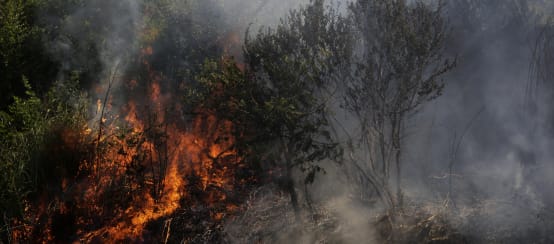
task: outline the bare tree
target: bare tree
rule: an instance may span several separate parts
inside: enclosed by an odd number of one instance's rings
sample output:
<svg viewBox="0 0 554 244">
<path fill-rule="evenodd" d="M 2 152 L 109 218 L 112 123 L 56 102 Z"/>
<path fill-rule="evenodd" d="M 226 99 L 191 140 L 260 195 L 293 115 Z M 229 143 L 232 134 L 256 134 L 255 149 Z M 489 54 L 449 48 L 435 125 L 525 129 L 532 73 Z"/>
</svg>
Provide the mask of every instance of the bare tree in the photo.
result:
<svg viewBox="0 0 554 244">
<path fill-rule="evenodd" d="M 417 111 L 424 103 L 441 95 L 443 84 L 442 76 L 454 67 L 455 61 L 444 58 L 442 54 L 446 32 L 446 25 L 441 13 L 443 6 L 442 0 L 432 4 L 417 1 L 412 4 L 402 0 L 360 0 L 350 5 L 355 31 L 358 36 L 356 45 L 358 55 L 353 56 L 353 76 L 345 82 L 345 108 L 357 118 L 361 126 L 356 151 L 365 154 L 363 162 L 352 155 L 352 160 L 362 177 L 373 185 L 381 198 L 391 208 L 402 207 L 401 172 L 401 157 L 404 125 L 409 116 Z M 391 189 L 391 174 L 395 174 L 396 198 Z"/>
</svg>

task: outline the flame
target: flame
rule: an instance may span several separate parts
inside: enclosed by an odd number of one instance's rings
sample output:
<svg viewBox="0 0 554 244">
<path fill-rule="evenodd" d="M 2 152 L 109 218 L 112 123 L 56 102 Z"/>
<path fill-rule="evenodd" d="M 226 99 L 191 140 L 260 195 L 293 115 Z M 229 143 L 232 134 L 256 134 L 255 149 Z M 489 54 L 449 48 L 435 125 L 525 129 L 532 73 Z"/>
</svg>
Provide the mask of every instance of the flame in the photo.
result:
<svg viewBox="0 0 554 244">
<path fill-rule="evenodd" d="M 96 104 L 97 104 L 96 114 L 100 114 L 102 109 L 102 101 L 99 99 L 98 99 Z"/>
<path fill-rule="evenodd" d="M 194 187 L 185 177 L 193 175 L 199 176 L 199 188 L 207 194 L 202 204 L 215 205 L 228 199 L 223 190 L 231 191 L 234 184 L 234 169 L 238 168 L 241 160 L 233 148 L 232 123 L 228 121 L 222 121 L 212 114 L 206 114 L 195 119 L 189 129 L 178 122 L 166 122 L 167 107 L 179 108 L 181 106 L 172 106 L 170 93 L 164 94 L 160 76 L 151 71 L 149 77 L 147 101 L 130 100 L 124 107 L 124 120 L 131 128 L 131 133 L 122 137 L 110 137 L 112 147 L 108 147 L 101 157 L 100 163 L 96 165 L 99 175 L 92 176 L 90 181 L 84 183 L 86 204 L 92 205 L 91 212 L 103 216 L 107 214 L 99 200 L 107 193 L 114 182 L 124 182 L 129 170 L 138 164 L 142 167 L 158 167 L 162 172 L 157 173 L 153 170 L 143 176 L 150 179 L 140 183 L 135 182 L 128 187 L 141 190 L 139 194 L 132 196 L 131 204 L 126 208 L 116 213 L 115 217 L 104 227 L 92 231 L 80 230 L 80 240 L 87 242 L 98 240 L 107 241 L 143 241 L 146 225 L 151 222 L 172 215 L 184 204 L 194 204 L 187 192 L 187 187 Z M 227 212 L 237 211 L 236 205 L 229 205 L 222 211 L 214 211 L 211 215 L 214 221 L 221 221 Z M 119 130 L 111 125 L 108 130 L 114 134 L 118 134 Z M 161 137 L 148 135 L 162 129 Z M 152 53 L 152 49 L 149 47 L 141 53 L 148 55 Z M 91 224 L 89 220 L 81 219 L 83 225 Z M 156 116 L 156 119 L 144 120 L 149 116 Z M 134 86 L 139 86 L 138 81 L 133 80 Z M 90 186 L 91 181 L 99 183 Z M 142 61 L 149 68 L 148 62 Z M 156 180 L 161 186 L 156 187 Z M 146 104 L 149 106 L 142 106 L 138 104 Z"/>
<path fill-rule="evenodd" d="M 127 107 L 128 111 L 126 116 L 125 117 L 125 121 L 126 121 L 132 126 L 134 134 L 135 133 L 140 133 L 144 130 L 144 126 L 141 121 L 137 118 L 137 111 L 136 104 L 134 101 L 130 101 L 127 105 Z"/>
<path fill-rule="evenodd" d="M 205 119 L 196 121 L 192 131 L 182 131 L 175 125 L 168 126 L 168 138 L 169 150 L 173 152 L 170 157 L 169 164 L 164 175 L 164 183 L 161 197 L 156 198 L 149 192 L 144 192 L 140 197 L 134 200 L 137 204 L 131 206 L 122 212 L 115 223 L 97 230 L 84 234 L 80 240 L 91 241 L 99 237 L 106 237 L 106 240 L 115 241 L 122 241 L 134 238 L 141 238 L 144 234 L 145 225 L 150 222 L 172 214 L 181 206 L 181 202 L 187 194 L 185 188 L 187 184 L 183 176 L 193 173 L 201 177 L 201 190 L 206 190 L 211 186 L 225 188 L 232 183 L 232 174 L 229 169 L 232 165 L 216 170 L 213 164 L 216 159 L 235 155 L 234 163 L 239 163 L 239 158 L 234 150 L 224 148 L 229 147 L 231 142 L 220 144 L 214 144 L 215 137 L 202 137 L 200 129 L 207 123 L 206 128 L 217 130 L 213 124 L 217 120 L 212 115 Z M 136 116 L 136 104 L 131 101 L 128 105 L 129 113 L 125 118 L 128 123 L 133 126 L 133 133 L 138 134 L 144 132 L 144 125 Z M 132 159 L 141 152 L 124 146 L 123 150 L 127 152 L 125 156 L 114 161 L 124 164 L 131 164 Z M 211 192 L 207 204 L 226 200 L 226 195 L 216 192 Z M 151 150 L 151 155 L 159 155 L 153 142 L 147 140 L 140 146 L 141 150 Z M 96 193 L 103 191 L 96 188 L 88 192 L 86 198 L 97 198 Z M 218 212 L 213 214 L 213 218 L 218 221 L 222 219 L 225 213 Z M 236 211 L 236 206 L 228 206 L 227 211 Z M 223 123 L 225 127 L 218 130 L 228 129 L 229 123 Z M 122 175 L 125 171 L 116 171 L 116 176 Z M 150 160 L 159 161 L 160 159 L 155 157 Z M 101 181 L 104 186 L 109 183 Z M 110 165 L 110 161 L 105 164 Z"/>
<path fill-rule="evenodd" d="M 227 194 L 244 184 L 245 180 L 237 176 L 237 171 L 245 167 L 234 146 L 236 138 L 232 135 L 233 125 L 230 121 L 222 120 L 209 111 L 200 111 L 192 118 L 183 118 L 179 98 L 172 97 L 173 92 L 165 82 L 163 75 L 154 71 L 147 60 L 154 52 L 153 46 L 147 45 L 141 50 L 139 63 L 148 71 L 148 76 L 140 78 L 132 77 L 120 89 L 127 89 L 130 98 L 119 108 L 113 104 L 112 93 L 105 102 L 99 98 L 96 102 L 94 121 L 83 125 L 80 131 L 64 131 L 62 135 L 64 145 L 81 145 L 93 152 L 91 156 L 85 155 L 79 164 L 77 176 L 63 178 L 58 185 L 63 193 L 57 196 L 46 196 L 38 201 L 38 205 L 29 205 L 28 217 L 41 225 L 43 229 L 15 222 L 13 225 L 21 225 L 25 227 L 12 233 L 13 240 L 26 240 L 31 234 L 39 237 L 36 242 L 69 242 L 68 235 L 75 242 L 125 242 L 160 241 L 168 237 L 157 239 L 149 234 L 148 225 L 153 222 L 167 220 L 179 211 L 199 206 L 210 209 L 209 215 L 213 221 L 221 221 L 228 215 L 239 210 L 238 203 L 232 201 Z M 56 235 L 54 216 L 63 216 L 72 221 L 63 223 L 75 229 L 73 233 L 63 233 L 64 237 Z M 104 87 L 96 86 L 98 98 L 108 90 Z M 149 35 L 156 36 L 155 30 L 149 30 Z M 236 42 L 237 36 L 229 36 L 230 40 Z"/>
<path fill-rule="evenodd" d="M 182 190 L 184 185 L 184 182 L 180 175 L 177 163 L 179 162 L 175 159 L 171 165 L 166 176 L 166 180 L 171 183 L 165 185 L 164 190 L 165 193 L 158 203 L 149 193 L 144 194 L 139 201 L 139 205 L 130 207 L 124 211 L 125 219 L 112 226 L 109 226 L 87 234 L 84 239 L 87 240 L 91 240 L 95 237 L 105 235 L 109 236 L 108 240 L 113 241 L 120 241 L 132 238 L 140 238 L 143 234 L 145 226 L 149 222 L 171 214 L 180 206 L 179 202 L 183 194 Z"/>
</svg>

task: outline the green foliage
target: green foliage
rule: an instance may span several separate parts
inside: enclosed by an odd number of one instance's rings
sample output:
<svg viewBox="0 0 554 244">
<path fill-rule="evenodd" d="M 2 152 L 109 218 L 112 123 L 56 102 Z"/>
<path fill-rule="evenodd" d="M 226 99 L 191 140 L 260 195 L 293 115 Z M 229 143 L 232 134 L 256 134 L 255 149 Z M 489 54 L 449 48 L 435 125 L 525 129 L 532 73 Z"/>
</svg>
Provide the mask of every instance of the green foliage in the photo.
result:
<svg viewBox="0 0 554 244">
<path fill-rule="evenodd" d="M 269 29 L 259 32 L 253 40 L 247 40 L 245 46 L 247 60 L 253 73 L 257 74 L 257 83 L 265 84 L 272 94 L 272 99 L 266 102 L 267 109 L 274 115 L 273 119 L 279 127 L 279 136 L 284 142 L 279 152 L 290 155 L 285 157 L 287 167 L 299 166 L 308 171 L 307 183 L 313 181 L 313 171 L 319 171 L 319 167 L 313 166 L 306 167 L 306 163 L 319 161 L 326 158 L 334 158 L 338 152 L 335 144 L 330 135 L 329 129 L 327 101 L 332 100 L 334 82 L 341 77 L 343 71 L 347 70 L 347 60 L 352 50 L 350 43 L 349 21 L 341 16 L 333 8 L 326 8 L 324 1 L 312 1 L 308 6 L 291 12 L 275 30 Z"/>
<path fill-rule="evenodd" d="M 265 87 L 270 95 L 264 104 L 267 115 L 273 123 L 270 124 L 281 142 L 279 149 L 275 150 L 274 160 L 285 161 L 286 167 L 300 166 L 304 168 L 308 162 L 315 162 L 333 156 L 336 146 L 330 136 L 327 117 L 328 113 L 327 103 L 332 97 L 332 85 L 345 69 L 346 61 L 351 51 L 348 20 L 340 16 L 334 9 L 325 7 L 324 1 L 317 0 L 298 10 L 294 10 L 274 29 L 269 28 L 260 30 L 253 39 L 247 39 L 245 43 L 245 54 L 248 66 L 257 84 Z M 318 167 L 307 167 L 311 171 Z"/>
<path fill-rule="evenodd" d="M 27 94 L 29 98 L 23 98 L 15 97 L 14 102 L 9 108 L 8 112 L 1 112 L 0 131 L 2 132 L 1 163 L 0 165 L 1 169 L 0 186 L 3 190 L 0 199 L 3 212 L 9 211 L 9 217 L 13 214 L 22 214 L 23 207 L 22 205 L 24 197 L 29 193 L 29 186 L 36 184 L 35 180 L 36 178 L 29 169 L 29 164 L 32 161 L 33 153 L 40 149 L 43 143 L 42 138 L 47 126 L 42 118 L 41 110 L 42 110 L 40 99 L 37 98 L 34 93 L 28 90 Z M 29 89 L 28 81 L 24 79 L 25 86 Z"/>
<path fill-rule="evenodd" d="M 142 45 L 150 45 L 155 51 L 149 59 L 153 68 L 162 73 L 168 80 L 181 81 L 192 81 L 202 68 L 205 59 L 216 59 L 222 56 L 223 52 L 221 40 L 225 34 L 225 24 L 216 0 L 160 1 L 146 0 L 143 7 L 146 13 L 144 21 L 147 27 L 145 33 L 142 33 Z"/>
<path fill-rule="evenodd" d="M 0 56 L 5 67 L 9 67 L 14 64 L 11 63 L 16 61 L 16 59 L 21 57 L 21 50 L 23 47 L 25 42 L 31 35 L 36 34 L 37 29 L 30 25 L 28 20 L 29 18 L 28 14 L 29 10 L 33 5 L 34 1 L 12 0 L 7 0 L 0 6 Z"/>
<path fill-rule="evenodd" d="M 23 81 L 26 92 L 26 97 L 14 97 L 14 103 L 10 105 L 7 111 L 0 111 L 0 186 L 3 190 L 0 194 L 0 211 L 8 217 L 22 216 L 28 195 L 35 192 L 48 180 L 46 173 L 51 167 L 55 167 L 55 162 L 48 162 L 45 154 L 56 127 L 61 126 L 72 128 L 82 126 L 85 119 L 84 94 L 80 93 L 76 86 L 77 80 L 65 82 L 58 82 L 45 98 L 41 100 L 33 91 L 28 81 L 24 76 Z"/>
<path fill-rule="evenodd" d="M 4 0 L 0 2 L 0 81 L 2 84 L 2 89 L 0 92 L 0 109 L 4 109 L 9 104 L 13 102 L 12 98 L 15 94 L 19 96 L 24 95 L 26 88 L 21 84 L 20 80 L 21 76 L 26 75 L 32 83 L 34 91 L 43 92 L 47 90 L 57 72 L 56 63 L 48 57 L 42 43 L 42 36 L 44 29 L 38 25 L 36 13 L 39 8 L 45 4 L 45 1 L 39 0 Z M 36 81 L 43 81 L 41 84 Z"/>
<path fill-rule="evenodd" d="M 246 59 L 254 72 L 261 72 L 267 74 L 268 81 L 274 90 L 285 94 L 292 92 L 302 104 L 309 107 L 315 101 L 310 101 L 313 93 L 326 87 L 344 68 L 345 61 L 352 51 L 351 40 L 352 36 L 349 27 L 349 21 L 340 15 L 332 8 L 326 8 L 322 0 L 313 1 L 307 6 L 298 10 L 294 10 L 275 28 L 261 29 L 253 39 L 247 38 L 245 45 L 245 53 Z"/>
<path fill-rule="evenodd" d="M 269 28 L 261 29 L 253 38 L 247 37 L 244 48 L 245 64 L 238 65 L 232 60 L 224 60 L 220 63 L 211 61 L 204 64 L 202 73 L 197 78 L 198 84 L 190 89 L 187 97 L 190 106 L 198 111 L 214 113 L 219 117 L 233 122 L 237 142 L 236 146 L 241 155 L 245 155 L 249 163 L 259 163 L 262 169 L 271 169 L 278 184 L 291 194 L 291 200 L 294 207 L 298 206 L 292 170 L 299 169 L 305 173 L 305 184 L 313 183 L 317 173 L 323 170 L 318 163 L 326 159 L 337 159 L 341 154 L 341 150 L 331 136 L 328 117 L 328 102 L 332 99 L 334 84 L 341 76 L 351 51 L 348 21 L 331 8 L 325 8 L 324 1 L 318 0 L 301 9 L 292 11 L 275 29 Z M 245 66 L 241 70 L 238 66 Z"/>
</svg>

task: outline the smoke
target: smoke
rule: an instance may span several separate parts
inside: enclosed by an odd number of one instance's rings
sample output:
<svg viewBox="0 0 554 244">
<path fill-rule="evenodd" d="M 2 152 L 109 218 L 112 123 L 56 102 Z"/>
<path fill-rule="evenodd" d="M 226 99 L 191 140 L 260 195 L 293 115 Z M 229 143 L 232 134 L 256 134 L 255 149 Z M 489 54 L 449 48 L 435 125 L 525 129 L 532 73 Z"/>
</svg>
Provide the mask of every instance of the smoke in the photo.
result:
<svg viewBox="0 0 554 244">
<path fill-rule="evenodd" d="M 457 208 L 479 209 L 474 220 L 464 226 L 471 227 L 467 234 L 477 235 L 487 241 L 542 240 L 547 237 L 544 230 L 553 226 L 544 222 L 544 217 L 552 215 L 548 209 L 552 206 L 554 197 L 550 190 L 554 183 L 552 179 L 552 133 L 549 129 L 552 119 L 547 111 L 552 110 L 547 94 L 551 94 L 551 88 L 540 83 L 539 94 L 529 94 L 529 84 L 535 80 L 530 65 L 534 60 L 533 50 L 544 23 L 544 15 L 552 15 L 552 7 L 550 1 L 452 1 L 448 6 L 446 13 L 452 27 L 450 39 L 446 44 L 448 53 L 458 55 L 458 66 L 446 78 L 446 87 L 443 95 L 427 106 L 424 111 L 413 119 L 410 125 L 411 137 L 406 143 L 409 150 L 405 158 L 407 168 L 404 183 L 410 196 L 425 201 L 434 199 L 428 197 L 449 198 Z"/>
<path fill-rule="evenodd" d="M 528 87 L 534 79 L 529 66 L 533 61 L 533 49 L 547 14 L 551 16 L 554 5 L 551 1 L 467 1 L 449 1 L 444 14 L 451 26 L 450 37 L 446 44 L 446 55 L 458 55 L 458 65 L 446 78 L 446 87 L 443 95 L 430 103 L 406 125 L 408 133 L 403 158 L 404 166 L 402 182 L 407 197 L 418 203 L 436 203 L 448 198 L 457 209 L 473 209 L 463 218 L 451 218 L 451 222 L 467 234 L 478 236 L 478 240 L 493 241 L 548 235 L 548 220 L 552 214 L 548 211 L 554 203 L 554 195 L 550 189 L 554 188 L 553 141 L 551 87 L 539 83 L 538 94 L 529 94 Z M 263 26 L 274 26 L 291 9 L 309 1 L 283 0 L 249 0 L 169 1 L 164 10 L 175 16 L 162 24 L 160 35 L 182 41 L 176 46 L 161 42 L 147 42 L 142 31 L 145 25 L 142 11 L 144 2 L 129 0 L 118 1 L 94 0 L 78 2 L 60 23 L 51 23 L 52 19 L 45 13 L 42 21 L 57 26 L 53 31 L 61 33 L 56 39 L 45 38 L 51 54 L 61 63 L 60 80 L 68 79 L 71 71 L 84 71 L 81 75 L 91 90 L 94 102 L 103 100 L 108 90 L 113 94 L 111 103 L 114 107 L 124 105 L 124 96 L 116 91 L 146 45 L 150 45 L 155 51 L 151 64 L 166 77 L 163 89 L 170 91 L 181 82 L 192 82 L 186 72 L 175 67 L 199 68 L 200 57 L 215 57 L 228 43 L 235 46 L 224 52 L 239 58 L 244 35 L 248 27 L 253 33 Z M 371 217 L 381 212 L 379 206 L 353 201 L 358 196 L 350 196 L 351 188 L 344 176 L 342 167 L 330 162 L 325 164 L 327 174 L 318 177 L 305 195 L 321 205 L 336 226 L 329 227 L 341 242 L 356 243 L 373 239 Z M 274 203 L 287 204 L 274 192 L 267 192 L 276 199 L 254 198 L 252 211 Z M 299 234 L 288 234 L 274 240 L 314 241 L 318 238 L 306 232 Z M 294 220 L 283 223 L 274 222 L 267 225 L 267 233 L 274 232 Z M 214 28 L 201 36 L 191 36 L 194 30 Z M 291 214 L 291 210 L 277 204 L 273 210 Z M 244 222 L 230 223 L 227 229 L 231 233 Z M 346 118 L 343 124 L 352 132 L 355 123 Z M 335 1 L 342 6 L 346 6 L 348 1 Z M 240 234 L 248 231 L 239 227 Z M 281 221 L 277 215 L 272 221 Z"/>
<path fill-rule="evenodd" d="M 118 64 L 122 65 L 121 70 L 125 69 L 122 63 L 138 51 L 137 32 L 140 27 L 141 16 L 139 1 L 119 1 L 115 2 L 99 0 L 92 1 L 78 1 L 68 3 L 68 13 L 63 15 L 61 19 L 54 23 L 55 16 L 49 16 L 47 12 L 42 14 L 42 21 L 51 28 L 50 31 L 57 34 L 54 39 L 47 39 L 47 44 L 51 53 L 61 64 L 60 79 L 66 78 L 67 72 L 88 70 L 98 72 L 95 79 L 101 80 L 107 77 Z"/>
<path fill-rule="evenodd" d="M 431 206 L 435 209 L 448 208 L 448 223 L 474 242 L 490 243 L 547 242 L 552 241 L 549 231 L 553 228 L 551 207 L 554 203 L 554 195 L 550 189 L 554 186 L 552 158 L 553 139 L 552 122 L 552 88 L 549 84 L 538 82 L 531 68 L 538 39 L 554 10 L 551 1 L 468 1 L 448 1 L 443 14 L 449 25 L 449 37 L 445 44 L 445 56 L 457 56 L 458 66 L 444 78 L 446 85 L 443 95 L 428 104 L 405 124 L 406 136 L 402 158 L 403 165 L 402 186 L 409 204 Z M 345 219 L 354 219 L 349 212 L 356 205 L 355 197 L 348 196 L 344 198 L 336 192 L 346 193 L 352 190 L 343 178 L 342 168 L 326 165 L 328 174 L 318 178 L 311 190 L 313 197 L 327 203 L 343 199 L 344 207 L 332 207 Z M 340 122 L 350 133 L 356 130 L 355 123 L 336 106 L 335 111 Z M 374 210 L 373 214 L 379 213 L 378 207 L 365 202 L 365 211 Z M 539 87 L 535 93 L 530 93 L 530 87 L 534 85 Z"/>
<path fill-rule="evenodd" d="M 551 147 L 553 149 L 551 104 L 551 88 L 541 83 L 538 94 L 529 94 L 529 84 L 535 81 L 530 66 L 534 60 L 533 51 L 540 33 L 553 9 L 551 1 L 448 1 L 444 11 L 444 17 L 449 23 L 449 37 L 446 43 L 445 56 L 457 56 L 458 66 L 445 77 L 446 85 L 443 95 L 428 104 L 410 119 L 406 126 L 407 137 L 404 141 L 402 187 L 410 204 L 430 206 L 438 212 L 447 205 L 448 211 L 447 223 L 474 242 L 486 242 L 516 243 L 524 240 L 539 241 L 551 240 L 548 231 L 553 225 L 549 220 L 552 214 L 549 210 L 554 202 L 554 195 L 550 190 L 554 185 Z M 343 227 L 343 235 L 363 237 L 359 239 L 338 239 L 347 243 L 375 240 L 375 226 L 371 224 L 371 216 L 382 214 L 380 206 L 368 202 L 360 203 L 356 200 L 367 196 L 352 196 L 352 186 L 343 172 L 348 165 L 337 166 L 331 162 L 323 164 L 327 174 L 316 176 L 316 181 L 305 195 L 335 216 L 332 222 Z M 349 132 L 356 133 L 356 123 L 342 111 L 337 101 L 333 106 L 336 117 Z M 363 190 L 365 186 L 354 186 Z M 367 192 L 373 191 L 368 187 Z"/>
<path fill-rule="evenodd" d="M 302 2 L 290 0 L 286 1 L 220 0 L 199 1 L 195 0 L 182 0 L 161 2 L 92 0 L 94 1 L 73 1 L 64 6 L 67 12 L 59 13 L 50 9 L 39 14 L 42 24 L 48 28 L 48 33 L 43 37 L 51 56 L 60 63 L 59 80 L 68 80 L 78 73 L 81 84 L 89 90 L 94 105 L 90 108 L 94 116 L 92 123 L 99 121 L 102 107 L 107 106 L 117 113 L 126 103 L 126 97 L 138 94 L 127 94 L 119 89 L 128 80 L 137 79 L 136 69 L 140 64 L 141 55 L 148 48 L 154 51 L 152 56 L 148 58 L 153 68 L 163 74 L 162 93 L 173 93 L 180 84 L 192 82 L 194 70 L 198 70 L 206 58 L 218 59 L 221 52 L 239 59 L 241 58 L 243 37 L 249 27 L 252 33 L 265 26 L 274 25 L 293 8 L 298 7 Z M 145 11 L 149 12 L 149 18 L 144 18 Z"/>
<path fill-rule="evenodd" d="M 40 20 L 47 28 L 47 34 L 44 38 L 45 44 L 51 55 L 60 65 L 59 69 L 58 80 L 64 81 L 77 78 L 81 85 L 90 90 L 89 95 L 92 100 L 91 103 L 90 112 L 93 116 L 90 122 L 90 128 L 97 128 L 99 120 L 112 116 L 107 115 L 109 109 L 113 106 L 117 108 L 124 103 L 124 99 L 119 90 L 123 82 L 123 76 L 139 52 L 139 32 L 142 25 L 141 3 L 137 1 L 116 1 L 94 0 L 92 1 L 72 1 L 61 5 L 60 9 L 66 9 L 67 12 L 57 13 L 45 10 L 43 13 L 39 13 Z"/>
</svg>

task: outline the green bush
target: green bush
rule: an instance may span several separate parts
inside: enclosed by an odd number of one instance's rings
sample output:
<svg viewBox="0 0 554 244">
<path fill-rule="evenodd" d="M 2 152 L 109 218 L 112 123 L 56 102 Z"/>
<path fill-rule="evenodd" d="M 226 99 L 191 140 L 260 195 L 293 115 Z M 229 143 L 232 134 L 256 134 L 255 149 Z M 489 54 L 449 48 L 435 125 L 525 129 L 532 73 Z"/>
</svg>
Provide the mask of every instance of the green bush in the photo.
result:
<svg viewBox="0 0 554 244">
<path fill-rule="evenodd" d="M 51 157 L 46 156 L 50 147 L 55 146 L 50 141 L 60 136 L 58 128 L 64 127 L 78 129 L 86 123 L 85 94 L 81 93 L 77 87 L 77 78 L 70 81 L 56 83 L 44 98 L 39 98 L 32 90 L 28 81 L 24 76 L 23 83 L 27 90 L 25 97 L 14 97 L 14 101 L 6 111 L 0 111 L 0 188 L 4 189 L 0 193 L 0 210 L 3 216 L 4 226 L 10 219 L 23 217 L 24 211 L 26 206 L 25 202 L 31 194 L 36 193 L 49 179 L 49 175 L 59 162 L 50 162 Z"/>
</svg>

